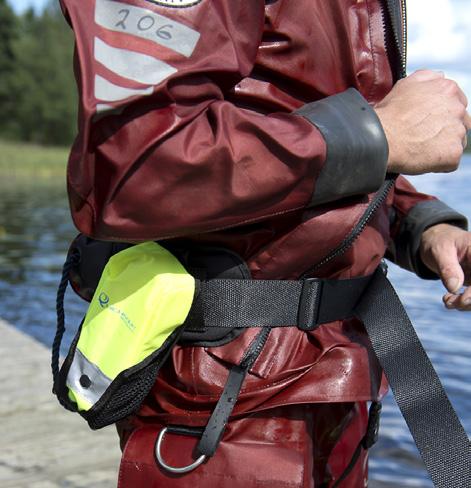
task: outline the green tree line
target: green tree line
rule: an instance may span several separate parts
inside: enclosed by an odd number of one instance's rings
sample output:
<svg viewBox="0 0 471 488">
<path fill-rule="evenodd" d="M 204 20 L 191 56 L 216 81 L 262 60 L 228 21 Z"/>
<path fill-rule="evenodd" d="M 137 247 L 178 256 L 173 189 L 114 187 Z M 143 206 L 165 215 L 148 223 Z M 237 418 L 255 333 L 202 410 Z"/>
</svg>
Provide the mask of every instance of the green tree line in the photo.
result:
<svg viewBox="0 0 471 488">
<path fill-rule="evenodd" d="M 37 15 L 32 9 L 21 15 L 16 15 L 5 0 L 0 0 L 0 139 L 23 141 L 52 145 L 70 145 L 76 132 L 76 87 L 73 75 L 73 35 L 60 10 L 58 0 L 53 0 L 45 10 Z M 466 150 L 471 151 L 471 143 Z"/>
<path fill-rule="evenodd" d="M 70 145 L 76 132 L 76 87 L 73 75 L 73 36 L 70 28 L 64 19 L 57 2 L 52 3 L 38 15 L 31 9 L 21 15 L 16 15 L 5 0 L 0 0 L 0 139 L 25 141 L 51 145 Z"/>
</svg>

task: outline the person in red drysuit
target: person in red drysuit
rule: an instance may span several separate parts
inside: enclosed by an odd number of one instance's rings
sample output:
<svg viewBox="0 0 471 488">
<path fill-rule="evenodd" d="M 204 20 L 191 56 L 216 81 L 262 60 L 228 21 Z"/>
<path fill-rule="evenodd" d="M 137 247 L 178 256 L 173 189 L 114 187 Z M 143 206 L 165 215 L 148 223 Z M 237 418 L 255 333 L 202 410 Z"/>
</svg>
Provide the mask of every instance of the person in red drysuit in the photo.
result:
<svg viewBox="0 0 471 488">
<path fill-rule="evenodd" d="M 402 175 L 351 247 L 334 259 L 322 260 L 352 232 L 388 172 L 413 174 L 457 169 L 470 123 L 466 110 L 467 100 L 457 85 L 440 73 L 424 70 L 405 77 L 405 6 L 398 0 L 60 0 L 76 37 L 75 67 L 80 94 L 79 133 L 69 159 L 68 186 L 72 216 L 79 231 L 96 239 L 125 241 L 164 240 L 182 245 L 208 244 L 227 248 L 243 257 L 255 279 L 298 279 L 302 276 L 345 278 L 370 274 L 385 256 L 424 278 L 442 278 L 449 292 L 445 298 L 448 307 L 470 310 L 471 290 L 457 291 L 468 278 L 471 240 L 464 217 L 434 198 L 417 192 Z M 332 487 L 342 474 L 367 427 L 366 402 L 382 397 L 381 372 L 373 357 L 362 325 L 353 319 L 324 325 L 310 333 L 293 328 L 273 330 L 248 375 L 216 456 L 185 476 L 170 475 L 154 461 L 154 442 L 163 425 L 176 424 L 204 426 L 223 389 L 230 366 L 238 363 L 257 331 L 250 328 L 227 344 L 177 345 L 138 414 L 118 425 L 124 450 L 119 477 L 119 487 L 215 487 L 222 488 L 277 487 Z M 190 464 L 193 438 L 167 436 L 163 452 L 170 465 Z M 356 465 L 340 486 L 359 487 L 367 484 L 367 452 L 363 450 Z"/>
</svg>

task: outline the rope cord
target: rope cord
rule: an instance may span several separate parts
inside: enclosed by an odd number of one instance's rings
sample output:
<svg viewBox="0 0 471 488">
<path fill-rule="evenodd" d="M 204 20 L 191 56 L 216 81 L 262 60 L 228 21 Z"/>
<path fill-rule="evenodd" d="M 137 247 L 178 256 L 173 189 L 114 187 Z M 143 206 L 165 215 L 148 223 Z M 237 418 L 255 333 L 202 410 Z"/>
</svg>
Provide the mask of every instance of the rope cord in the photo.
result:
<svg viewBox="0 0 471 488">
<path fill-rule="evenodd" d="M 57 291 L 56 306 L 57 322 L 56 331 L 52 347 L 52 353 L 51 366 L 54 385 L 56 385 L 59 377 L 59 363 L 60 349 L 65 329 L 65 321 L 64 300 L 69 280 L 69 274 L 71 270 L 78 262 L 80 258 L 78 253 L 68 255 L 63 266 L 61 280 Z"/>
</svg>

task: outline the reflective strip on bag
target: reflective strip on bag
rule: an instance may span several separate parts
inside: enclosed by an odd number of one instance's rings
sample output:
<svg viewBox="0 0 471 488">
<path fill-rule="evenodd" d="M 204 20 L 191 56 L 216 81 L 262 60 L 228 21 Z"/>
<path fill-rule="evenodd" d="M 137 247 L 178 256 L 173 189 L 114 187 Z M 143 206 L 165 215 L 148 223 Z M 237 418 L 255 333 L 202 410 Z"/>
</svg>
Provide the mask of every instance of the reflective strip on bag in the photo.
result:
<svg viewBox="0 0 471 488">
<path fill-rule="evenodd" d="M 97 366 L 91 362 L 83 355 L 79 349 L 76 349 L 74 356 L 67 378 L 67 385 L 69 389 L 73 391 L 72 399 L 76 401 L 79 410 L 87 410 L 98 401 L 113 381 L 105 375 Z"/>
</svg>

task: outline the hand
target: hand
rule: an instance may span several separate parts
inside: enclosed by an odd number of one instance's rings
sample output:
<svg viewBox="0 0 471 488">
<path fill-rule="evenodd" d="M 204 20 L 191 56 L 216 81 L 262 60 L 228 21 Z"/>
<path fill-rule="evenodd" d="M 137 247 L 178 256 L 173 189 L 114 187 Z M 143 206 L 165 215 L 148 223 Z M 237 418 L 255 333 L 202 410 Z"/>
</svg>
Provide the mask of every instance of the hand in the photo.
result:
<svg viewBox="0 0 471 488">
<path fill-rule="evenodd" d="M 444 296 L 443 300 L 447 308 L 465 311 L 471 311 L 471 286 L 469 286 L 460 292 L 461 287 L 471 284 L 471 232 L 467 232 L 455 226 L 447 224 L 438 224 L 427 229 L 422 236 L 420 250 L 420 255 L 423 262 L 428 268 L 439 275 L 448 291 Z"/>
<path fill-rule="evenodd" d="M 388 171 L 410 175 L 422 174 L 432 172 L 450 172 L 457 169 L 466 143 L 466 133 L 471 127 L 471 118 L 466 110 L 468 103 L 467 98 L 455 81 L 445 78 L 444 73 L 427 70 L 419 70 L 398 82 L 384 99 L 374 107 L 384 128 L 389 146 Z"/>
</svg>

